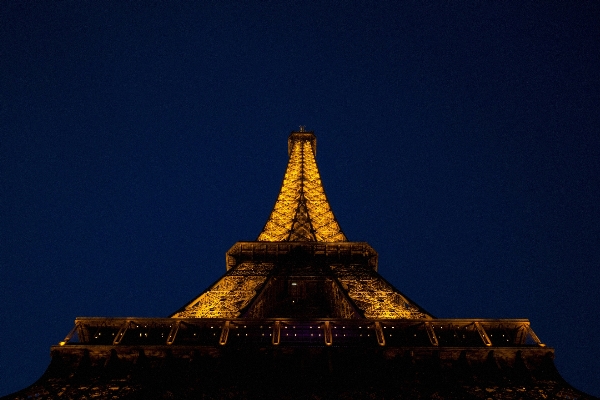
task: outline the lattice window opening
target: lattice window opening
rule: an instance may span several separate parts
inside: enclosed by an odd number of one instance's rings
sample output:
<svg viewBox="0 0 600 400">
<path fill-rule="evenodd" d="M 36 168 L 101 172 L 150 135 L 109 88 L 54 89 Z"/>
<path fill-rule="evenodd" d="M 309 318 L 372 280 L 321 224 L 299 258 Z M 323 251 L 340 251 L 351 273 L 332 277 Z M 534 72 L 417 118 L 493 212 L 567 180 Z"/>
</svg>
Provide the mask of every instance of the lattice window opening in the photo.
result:
<svg viewBox="0 0 600 400">
<path fill-rule="evenodd" d="M 431 346 L 431 342 L 423 324 L 414 324 L 410 325 L 404 324 L 382 323 L 382 329 L 387 346 Z"/>
<path fill-rule="evenodd" d="M 135 345 L 139 344 L 150 345 L 154 345 L 165 344 L 172 327 L 172 324 L 164 324 L 146 323 L 130 322 L 128 327 L 119 343 L 125 345 Z"/>
<path fill-rule="evenodd" d="M 120 329 L 120 326 L 109 326 L 103 325 L 99 326 L 85 325 L 84 329 L 92 334 L 88 336 L 88 343 L 99 344 L 112 344 L 116 336 Z"/>
<path fill-rule="evenodd" d="M 482 323 L 482 325 L 493 345 L 499 347 L 519 345 L 523 345 L 526 338 L 520 335 L 519 336 L 521 326 L 517 325 L 489 324 L 487 323 Z M 534 343 L 533 339 L 530 340 Z"/>
<path fill-rule="evenodd" d="M 272 340 L 272 325 L 268 324 L 259 325 L 251 324 L 231 324 L 229 330 L 227 342 L 227 345 L 232 345 L 248 343 L 270 344 Z"/>
<path fill-rule="evenodd" d="M 368 345 L 377 346 L 378 344 L 374 326 L 369 324 L 351 325 L 335 323 L 332 323 L 332 340 L 334 345 Z"/>
<path fill-rule="evenodd" d="M 206 324 L 195 324 L 187 322 L 182 322 L 178 330 L 173 344 L 178 345 L 214 345 L 218 344 L 222 328 L 222 323 L 214 321 L 216 323 Z"/>
<path fill-rule="evenodd" d="M 324 339 L 323 327 L 317 323 L 281 323 L 280 338 L 281 343 L 288 344 L 296 343 L 297 344 L 319 344 L 323 343 Z"/>
<path fill-rule="evenodd" d="M 478 331 L 473 323 L 464 325 L 446 324 L 440 324 L 432 323 L 432 328 L 438 340 L 440 346 L 470 346 L 483 347 L 485 345 Z"/>
</svg>

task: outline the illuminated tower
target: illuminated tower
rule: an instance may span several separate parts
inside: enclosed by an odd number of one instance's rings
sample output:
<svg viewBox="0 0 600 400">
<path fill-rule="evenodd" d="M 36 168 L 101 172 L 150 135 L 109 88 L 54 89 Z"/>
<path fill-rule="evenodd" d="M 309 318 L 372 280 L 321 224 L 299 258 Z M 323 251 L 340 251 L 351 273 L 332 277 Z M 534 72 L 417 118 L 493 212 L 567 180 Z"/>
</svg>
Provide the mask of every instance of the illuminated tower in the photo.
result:
<svg viewBox="0 0 600 400">
<path fill-rule="evenodd" d="M 378 255 L 366 242 L 352 242 L 347 239 L 336 220 L 326 197 L 316 163 L 316 139 L 313 133 L 301 130 L 290 134 L 288 141 L 288 163 L 281 189 L 272 212 L 256 241 L 238 242 L 226 253 L 226 271 L 224 275 L 168 318 L 77 318 L 73 329 L 64 340 L 51 349 L 52 363 L 39 381 L 5 399 L 45 398 L 71 399 L 313 398 L 460 399 L 515 398 L 593 398 L 574 389 L 560 377 L 553 363 L 554 351 L 540 342 L 526 319 L 442 319 L 434 317 L 385 280 L 378 272 Z"/>
</svg>

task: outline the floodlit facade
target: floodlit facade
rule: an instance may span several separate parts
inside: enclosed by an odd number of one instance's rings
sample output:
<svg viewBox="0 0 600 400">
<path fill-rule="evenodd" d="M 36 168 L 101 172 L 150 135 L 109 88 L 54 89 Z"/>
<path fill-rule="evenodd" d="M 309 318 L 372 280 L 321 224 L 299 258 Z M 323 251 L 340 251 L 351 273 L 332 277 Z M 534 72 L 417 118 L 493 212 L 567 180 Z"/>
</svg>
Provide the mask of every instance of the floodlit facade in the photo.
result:
<svg viewBox="0 0 600 400">
<path fill-rule="evenodd" d="M 288 137 L 289 159 L 281 189 L 272 211 L 256 241 L 236 243 L 226 254 L 226 272 L 219 280 L 167 318 L 77 318 L 73 329 L 65 339 L 51 349 L 52 361 L 45 374 L 33 385 L 5 398 L 90 399 L 301 398 L 472 399 L 548 399 L 589 399 L 593 398 L 574 389 L 560 377 L 553 363 L 554 350 L 541 342 L 526 319 L 440 319 L 434 317 L 385 280 L 378 272 L 378 254 L 368 243 L 349 241 L 336 220 L 325 194 L 316 162 L 316 137 L 302 128 Z"/>
</svg>

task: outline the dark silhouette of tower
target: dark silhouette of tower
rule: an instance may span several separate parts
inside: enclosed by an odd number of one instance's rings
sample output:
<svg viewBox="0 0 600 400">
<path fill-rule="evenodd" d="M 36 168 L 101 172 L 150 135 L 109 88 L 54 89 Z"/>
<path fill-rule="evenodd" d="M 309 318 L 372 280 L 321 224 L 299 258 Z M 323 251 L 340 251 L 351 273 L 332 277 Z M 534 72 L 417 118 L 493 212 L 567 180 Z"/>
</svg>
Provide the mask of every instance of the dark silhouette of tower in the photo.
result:
<svg viewBox="0 0 600 400">
<path fill-rule="evenodd" d="M 201 398 L 426 399 L 592 399 L 563 381 L 553 364 L 554 350 L 541 343 L 526 319 L 437 319 L 394 287 L 379 274 L 377 253 L 368 243 L 348 241 L 336 220 L 325 195 L 316 163 L 316 137 L 302 128 L 290 134 L 288 141 L 289 160 L 280 192 L 272 212 L 256 241 L 236 243 L 226 254 L 226 274 L 168 318 L 77 318 L 73 329 L 62 342 L 51 348 L 52 362 L 38 382 L 4 399 L 197 399 Z"/>
</svg>

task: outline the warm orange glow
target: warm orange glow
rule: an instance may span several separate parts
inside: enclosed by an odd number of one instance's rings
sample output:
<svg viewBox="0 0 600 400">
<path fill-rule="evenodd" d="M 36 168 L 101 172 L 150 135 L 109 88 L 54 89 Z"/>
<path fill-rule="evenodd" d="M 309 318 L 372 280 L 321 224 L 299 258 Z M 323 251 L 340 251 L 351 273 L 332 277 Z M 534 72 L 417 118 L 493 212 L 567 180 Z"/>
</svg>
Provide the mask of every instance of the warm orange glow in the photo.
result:
<svg viewBox="0 0 600 400">
<path fill-rule="evenodd" d="M 257 241 L 304 241 L 339 242 L 347 240 L 334 217 L 324 191 L 314 156 L 315 152 L 313 147 L 315 142 L 314 135 L 306 133 L 301 135 L 293 134 L 289 140 L 289 159 L 280 193 L 270 216 L 263 230 L 259 236 Z"/>
<path fill-rule="evenodd" d="M 333 271 L 347 293 L 359 309 L 363 310 L 365 318 L 374 319 L 428 319 L 432 317 L 420 311 L 418 307 L 412 303 L 398 292 L 389 284 L 382 279 L 373 271 L 355 266 L 332 266 Z"/>
<path fill-rule="evenodd" d="M 256 294 L 257 288 L 264 283 L 269 272 L 273 268 L 273 264 L 269 263 L 243 263 L 236 268 L 231 270 L 220 280 L 209 289 L 188 305 L 186 309 L 174 315 L 175 318 L 234 318 L 240 315 L 240 310 L 245 307 Z"/>
</svg>

